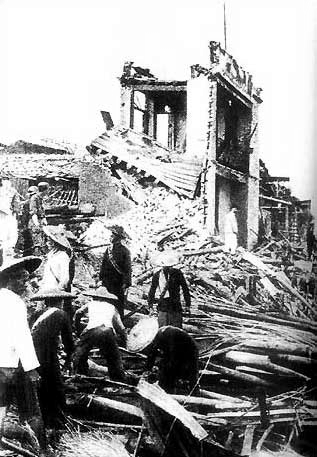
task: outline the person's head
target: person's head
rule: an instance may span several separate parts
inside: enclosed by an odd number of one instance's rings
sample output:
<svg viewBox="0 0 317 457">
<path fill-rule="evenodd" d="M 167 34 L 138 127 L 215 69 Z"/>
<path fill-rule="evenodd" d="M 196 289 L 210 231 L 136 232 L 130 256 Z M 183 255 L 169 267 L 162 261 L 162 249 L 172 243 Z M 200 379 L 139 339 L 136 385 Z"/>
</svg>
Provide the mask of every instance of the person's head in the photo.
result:
<svg viewBox="0 0 317 457">
<path fill-rule="evenodd" d="M 127 234 L 122 226 L 116 225 L 112 225 L 114 226 L 109 227 L 110 232 L 111 230 L 110 240 L 113 244 L 121 242 L 123 240 L 130 238 L 128 234 Z"/>
<path fill-rule="evenodd" d="M 77 297 L 73 294 L 56 288 L 53 289 L 42 289 L 38 291 L 35 295 L 31 297 L 31 301 L 44 301 L 45 306 L 50 307 L 61 307 L 63 299 L 73 299 Z"/>
<path fill-rule="evenodd" d="M 30 274 L 38 268 L 41 263 L 41 258 L 33 256 L 23 257 L 24 258 L 17 259 L 1 266 L 0 271 L 0 287 L 5 287 L 9 289 L 18 294 L 22 294 L 25 290 L 26 285 L 30 277 Z"/>
<path fill-rule="evenodd" d="M 38 193 L 38 187 L 36 186 L 31 186 L 29 187 L 27 192 L 29 196 L 33 195 L 37 193 Z"/>
<path fill-rule="evenodd" d="M 118 300 L 116 296 L 108 292 L 108 291 L 105 286 L 101 286 L 100 288 L 87 290 L 83 292 L 83 295 L 89 297 L 95 301 L 99 302 L 102 304 L 110 304 L 114 306 L 117 304 Z"/>
<path fill-rule="evenodd" d="M 71 246 L 68 241 L 66 236 L 66 232 L 59 226 L 44 226 L 43 230 L 46 236 L 46 242 L 49 249 L 50 250 L 54 249 L 55 250 L 64 250 L 68 252 L 71 252 Z"/>
<path fill-rule="evenodd" d="M 49 184 L 48 183 L 43 181 L 44 182 L 40 182 L 37 187 L 38 187 L 39 191 L 42 195 L 47 192 L 49 188 Z"/>
</svg>

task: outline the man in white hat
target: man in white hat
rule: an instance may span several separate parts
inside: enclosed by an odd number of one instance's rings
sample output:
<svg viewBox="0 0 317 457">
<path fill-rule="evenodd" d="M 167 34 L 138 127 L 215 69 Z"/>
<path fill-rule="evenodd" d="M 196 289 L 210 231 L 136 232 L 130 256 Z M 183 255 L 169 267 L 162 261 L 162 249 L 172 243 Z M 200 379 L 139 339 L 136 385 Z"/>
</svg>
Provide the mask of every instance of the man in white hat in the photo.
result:
<svg viewBox="0 0 317 457">
<path fill-rule="evenodd" d="M 75 349 L 73 361 L 73 365 L 75 373 L 88 374 L 88 364 L 87 362 L 89 353 L 92 348 L 99 348 L 102 357 L 106 359 L 110 379 L 121 382 L 125 380 L 125 374 L 123 369 L 121 357 L 117 341 L 117 336 L 121 338 L 123 344 L 126 344 L 126 332 L 121 320 L 119 313 L 116 307 L 117 299 L 115 295 L 109 293 L 106 288 L 101 286 L 98 289 L 84 292 L 83 294 L 94 299 L 80 308 L 75 314 L 75 327 L 78 331 L 81 317 L 88 311 L 89 322 L 87 326 L 81 335 L 80 340 Z"/>
<path fill-rule="evenodd" d="M 170 325 L 181 328 L 182 326 L 182 307 L 180 295 L 181 288 L 183 293 L 185 304 L 185 310 L 190 313 L 191 299 L 188 286 L 184 276 L 180 269 L 175 267 L 179 262 L 178 256 L 173 251 L 163 251 L 154 262 L 160 265 L 160 269 L 153 275 L 150 290 L 148 296 L 148 302 L 151 315 L 153 311 L 153 305 L 155 301 L 155 296 L 157 289 L 159 292 L 159 297 L 157 301 L 158 319 L 159 327 Z"/>
<path fill-rule="evenodd" d="M 61 301 L 67 298 L 76 298 L 71 294 L 58 289 L 51 289 L 49 290 L 41 290 L 30 299 L 33 301 L 44 301 L 46 308 L 34 323 L 31 330 L 34 344 L 40 365 L 39 371 L 41 378 L 39 389 L 39 395 L 40 405 L 44 421 L 46 428 L 54 429 L 64 424 L 64 411 L 66 407 L 66 403 L 59 363 L 58 352 L 60 337 L 63 344 L 66 355 L 65 365 L 70 366 L 71 357 L 74 347 L 71 325 L 66 312 L 60 309 Z"/>
<path fill-rule="evenodd" d="M 27 320 L 27 314 L 26 305 L 20 297 L 23 293 L 30 274 L 40 266 L 41 258 L 30 256 L 15 260 L 2 266 L 0 270 L 0 417 L 4 416 L 7 408 L 11 402 L 13 397 L 15 397 L 21 419 L 27 421 L 35 432 L 42 448 L 45 448 L 45 434 L 36 391 L 36 382 L 40 379 L 37 370 L 39 365 Z M 2 428 L 0 423 L 0 432 Z"/>
</svg>

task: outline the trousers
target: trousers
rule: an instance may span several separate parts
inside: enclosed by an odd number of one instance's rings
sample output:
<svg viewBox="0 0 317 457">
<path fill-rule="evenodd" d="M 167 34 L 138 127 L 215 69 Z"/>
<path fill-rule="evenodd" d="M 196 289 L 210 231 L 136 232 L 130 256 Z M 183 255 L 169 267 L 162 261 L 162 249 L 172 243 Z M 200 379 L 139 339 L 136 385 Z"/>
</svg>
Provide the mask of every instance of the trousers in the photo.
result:
<svg viewBox="0 0 317 457">
<path fill-rule="evenodd" d="M 88 356 L 91 349 L 96 348 L 100 350 L 101 355 L 107 362 L 109 377 L 116 381 L 124 381 L 125 376 L 122 364 L 122 361 L 119 349 L 114 332 L 111 328 L 106 327 L 103 325 L 84 331 L 78 344 L 75 349 L 73 363 L 75 373 L 88 374 Z"/>
</svg>

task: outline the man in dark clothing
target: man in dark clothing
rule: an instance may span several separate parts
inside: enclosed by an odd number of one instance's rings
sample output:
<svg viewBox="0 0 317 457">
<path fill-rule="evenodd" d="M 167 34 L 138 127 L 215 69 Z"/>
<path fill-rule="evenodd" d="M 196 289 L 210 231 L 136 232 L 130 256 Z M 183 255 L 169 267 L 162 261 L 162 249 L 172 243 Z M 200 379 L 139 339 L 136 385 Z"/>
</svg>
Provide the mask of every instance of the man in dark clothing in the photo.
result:
<svg viewBox="0 0 317 457">
<path fill-rule="evenodd" d="M 180 297 L 180 289 L 182 288 L 185 302 L 186 312 L 190 312 L 191 299 L 187 283 L 181 270 L 172 266 L 178 263 L 177 257 L 173 252 L 165 251 L 160 255 L 160 259 L 157 259 L 159 264 L 163 265 L 162 268 L 153 275 L 152 281 L 148 297 L 148 302 L 151 313 L 153 310 L 153 306 L 155 299 L 156 290 L 159 289 L 158 308 L 158 319 L 159 327 L 167 325 L 172 325 L 176 327 L 182 328 L 182 307 Z"/>
<path fill-rule="evenodd" d="M 39 397 L 41 410 L 46 427 L 54 428 L 63 423 L 63 414 L 66 404 L 62 381 L 58 356 L 59 341 L 60 335 L 66 354 L 66 359 L 65 366 L 69 366 L 70 358 L 74 348 L 71 327 L 67 314 L 59 308 L 63 298 L 74 298 L 74 295 L 54 288 L 53 290 L 41 291 L 31 298 L 33 301 L 40 300 L 45 300 L 45 304 L 47 308 L 38 318 L 33 325 L 31 330 L 35 348 L 40 365 L 39 371 L 41 376 L 41 380 L 39 390 Z"/>
<path fill-rule="evenodd" d="M 129 237 L 122 227 L 115 225 L 108 228 L 112 231 L 111 240 L 112 246 L 107 249 L 103 257 L 99 277 L 102 285 L 106 287 L 109 292 L 117 296 L 118 300 L 116 305 L 122 321 L 124 317 L 124 310 L 127 298 L 128 289 L 131 285 L 131 277 L 132 273 L 130 252 L 128 248 L 122 244 L 122 240 L 126 239 Z"/>
<path fill-rule="evenodd" d="M 160 354 L 159 377 L 159 385 L 168 393 L 173 393 L 179 379 L 187 382 L 191 391 L 195 386 L 198 378 L 198 349 L 194 340 L 190 335 L 183 330 L 172 326 L 164 326 L 159 329 L 153 341 L 148 349 L 147 369 L 151 370 L 154 365 L 156 357 Z"/>
<path fill-rule="evenodd" d="M 310 260 L 314 250 L 315 246 L 315 241 L 316 243 L 314 232 L 315 223 L 314 225 L 314 219 L 312 219 L 308 225 L 306 234 L 307 250 L 307 254 L 308 260 Z"/>
</svg>

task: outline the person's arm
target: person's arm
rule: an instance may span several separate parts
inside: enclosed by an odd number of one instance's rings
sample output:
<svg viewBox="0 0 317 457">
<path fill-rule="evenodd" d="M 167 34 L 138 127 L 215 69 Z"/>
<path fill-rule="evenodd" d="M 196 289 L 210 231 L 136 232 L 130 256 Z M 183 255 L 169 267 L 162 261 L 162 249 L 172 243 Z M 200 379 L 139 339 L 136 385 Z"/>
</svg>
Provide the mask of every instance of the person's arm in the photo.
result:
<svg viewBox="0 0 317 457">
<path fill-rule="evenodd" d="M 186 311 L 189 312 L 190 312 L 191 300 L 189 289 L 185 278 L 182 272 L 180 271 L 179 270 L 180 276 L 180 284 L 182 288 L 185 303 Z"/>
<path fill-rule="evenodd" d="M 106 250 L 103 256 L 99 275 L 99 279 L 102 283 L 104 281 L 105 273 L 105 269 L 107 258 L 107 250 Z"/>
<path fill-rule="evenodd" d="M 153 341 L 150 346 L 147 359 L 146 365 L 146 369 L 147 371 L 151 371 L 154 365 L 156 359 L 158 355 L 159 351 L 160 333 L 158 332 L 155 337 Z"/>
<path fill-rule="evenodd" d="M 74 349 L 74 343 L 72 333 L 71 325 L 69 319 L 67 315 L 64 311 L 60 310 L 61 312 L 61 337 L 62 343 L 64 347 L 67 358 L 71 358 L 70 357 Z"/>
<path fill-rule="evenodd" d="M 132 282 L 132 271 L 131 256 L 130 252 L 126 247 L 125 254 L 125 259 L 124 263 L 125 267 L 124 277 L 123 284 L 124 289 L 125 289 L 131 286 Z"/>
<path fill-rule="evenodd" d="M 113 327 L 116 333 L 122 341 L 125 346 L 126 344 L 126 338 L 127 340 L 126 330 L 123 324 L 119 314 L 117 310 L 115 310 L 112 321 Z"/>
<path fill-rule="evenodd" d="M 157 273 L 155 273 L 152 278 L 151 286 L 149 291 L 148 298 L 148 304 L 151 311 L 153 309 L 153 305 L 155 300 L 155 296 L 156 290 L 158 286 L 159 282 L 159 274 Z"/>
<path fill-rule="evenodd" d="M 80 332 L 80 323 L 81 319 L 86 312 L 87 314 L 88 308 L 88 304 L 84 304 L 75 312 L 74 319 L 74 327 L 77 334 L 81 333 Z"/>
</svg>

